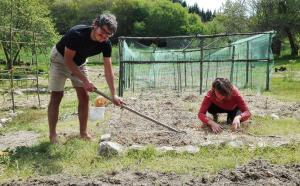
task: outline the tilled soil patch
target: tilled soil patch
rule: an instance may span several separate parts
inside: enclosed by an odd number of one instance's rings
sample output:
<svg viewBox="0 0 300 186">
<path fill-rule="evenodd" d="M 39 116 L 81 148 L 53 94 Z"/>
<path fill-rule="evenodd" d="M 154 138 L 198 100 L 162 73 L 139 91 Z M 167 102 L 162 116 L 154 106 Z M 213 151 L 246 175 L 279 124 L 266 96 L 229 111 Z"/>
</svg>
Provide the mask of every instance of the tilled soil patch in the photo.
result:
<svg viewBox="0 0 300 186">
<path fill-rule="evenodd" d="M 163 185 L 197 185 L 201 186 L 212 185 L 248 185 L 252 186 L 261 185 L 273 185 L 277 186 L 288 185 L 300 185 L 300 164 L 288 165 L 275 165 L 263 160 L 257 160 L 251 162 L 246 165 L 239 167 L 234 170 L 225 170 L 220 172 L 215 175 L 205 176 L 195 176 L 191 174 L 162 173 L 147 171 L 136 171 L 126 170 L 109 172 L 99 177 L 87 177 L 59 175 L 54 175 L 43 177 L 31 178 L 25 181 L 19 180 L 15 180 L 7 182 L 3 182 L 1 185 L 5 186 L 20 185 L 20 186 L 39 185 L 51 186 L 56 185 L 70 185 L 74 186 L 89 185 Z"/>
<path fill-rule="evenodd" d="M 151 122 L 126 110 L 121 110 L 116 107 L 108 107 L 107 112 L 111 114 L 111 118 L 109 124 L 114 141 L 126 146 L 137 144 L 145 145 L 150 144 L 161 146 L 169 145 L 173 146 L 196 145 L 201 146 L 215 144 L 233 144 L 233 146 L 240 146 L 244 145 L 264 147 L 265 146 L 278 146 L 289 143 L 292 141 L 300 141 L 300 136 L 296 135 L 287 137 L 279 136 L 256 136 L 246 132 L 248 130 L 242 130 L 236 133 L 232 133 L 229 125 L 223 124 L 224 130 L 220 135 L 211 134 L 210 130 L 196 128 L 201 124 L 197 116 L 201 100 L 204 96 L 196 96 L 195 94 L 183 93 L 180 95 L 170 92 L 144 92 L 138 95 L 126 96 L 124 99 L 128 106 L 167 125 L 187 132 L 187 135 L 177 134 Z M 279 118 L 288 117 L 293 117 L 299 113 L 300 109 L 300 103 L 296 102 L 283 102 L 259 95 L 247 93 L 244 96 L 249 105 L 250 110 L 254 115 L 269 116 L 275 113 Z M 251 128 L 251 120 L 245 124 Z M 220 120 L 227 120 L 223 115 Z"/>
<path fill-rule="evenodd" d="M 0 134 L 0 150 L 5 150 L 9 149 L 11 150 L 16 148 L 17 147 L 26 146 L 28 147 L 33 145 L 37 143 L 38 141 L 39 134 L 36 133 L 32 131 L 15 131 L 17 132 L 12 132 L 4 134 Z"/>
</svg>

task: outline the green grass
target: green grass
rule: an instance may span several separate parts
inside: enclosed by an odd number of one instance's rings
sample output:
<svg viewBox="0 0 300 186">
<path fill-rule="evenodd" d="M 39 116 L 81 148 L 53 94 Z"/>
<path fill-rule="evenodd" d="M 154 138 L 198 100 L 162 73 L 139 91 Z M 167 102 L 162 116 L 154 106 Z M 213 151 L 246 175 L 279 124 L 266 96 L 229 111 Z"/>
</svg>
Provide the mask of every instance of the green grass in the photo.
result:
<svg viewBox="0 0 300 186">
<path fill-rule="evenodd" d="M 249 127 L 248 131 L 257 135 L 267 136 L 268 135 L 276 135 L 287 136 L 300 134 L 300 121 L 296 119 L 290 118 L 286 118 L 277 120 L 273 120 L 271 117 L 267 117 L 253 116 L 251 120 L 252 120 L 252 124 L 254 124 Z"/>
<path fill-rule="evenodd" d="M 273 78 L 271 81 L 271 90 L 269 91 L 264 92 L 264 95 L 269 96 L 271 96 L 277 99 L 288 101 L 299 101 L 300 93 L 300 80 L 289 80 L 291 81 L 286 80 L 283 78 Z"/>
<path fill-rule="evenodd" d="M 89 142 L 83 141 L 75 137 L 66 138 L 62 144 L 52 145 L 48 142 L 48 129 L 45 110 L 28 110 L 27 112 L 18 116 L 8 127 L 0 129 L 1 133 L 6 133 L 10 131 L 27 130 L 33 130 L 41 134 L 40 143 L 31 147 L 20 147 L 13 151 L 9 151 L 9 155 L 4 156 L 0 156 L 0 165 L 3 171 L 0 176 L 0 180 L 26 178 L 34 176 L 44 176 L 54 174 L 60 174 L 92 176 L 98 176 L 113 171 L 120 171 L 125 169 L 138 170 L 142 171 L 146 169 L 149 170 L 163 172 L 173 172 L 181 174 L 186 174 L 191 173 L 195 175 L 199 175 L 212 174 L 224 169 L 232 169 L 239 165 L 244 164 L 254 159 L 262 158 L 278 164 L 296 163 L 300 163 L 300 144 L 293 144 L 276 148 L 257 148 L 253 149 L 248 147 L 234 148 L 227 146 L 222 146 L 218 147 L 214 146 L 201 147 L 199 152 L 193 155 L 185 153 L 179 154 L 171 152 L 167 153 L 158 152 L 151 146 L 142 151 L 131 150 L 123 155 L 119 156 L 110 156 L 106 157 L 98 155 L 98 142 Z M 253 127 L 249 128 L 249 131 L 258 135 L 291 135 L 300 133 L 299 125 L 299 121 L 291 119 L 274 120 L 255 116 L 253 119 Z M 58 126 L 58 131 L 62 131 L 65 129 L 74 129 L 77 133 L 78 123 L 77 118 L 76 117 L 63 121 L 59 121 Z M 94 123 L 90 123 L 89 127 L 91 131 L 98 131 L 97 135 L 101 134 L 105 124 L 108 122 L 110 116 L 108 114 L 105 119 L 99 126 Z M 62 103 L 61 114 L 70 113 L 74 107 L 72 99 L 67 99 Z"/>
<path fill-rule="evenodd" d="M 276 59 L 274 68 L 278 67 L 283 66 L 287 67 L 287 71 L 273 74 L 273 78 L 271 79 L 270 90 L 270 91 L 263 92 L 265 96 L 271 96 L 277 99 L 288 101 L 299 101 L 300 93 L 300 57 L 296 58 L 293 58 L 286 56 L 278 59 Z"/>
<path fill-rule="evenodd" d="M 283 164 L 300 162 L 300 145 L 292 145 L 276 148 L 260 148 L 254 149 L 246 148 L 216 147 L 212 146 L 206 147 L 202 147 L 200 151 L 194 155 L 190 154 L 162 153 L 158 152 L 152 147 L 140 151 L 132 150 L 121 156 L 102 157 L 98 155 L 98 144 L 94 142 L 87 142 L 77 139 L 73 139 L 62 145 L 50 145 L 48 142 L 44 141 L 37 145 L 32 147 L 22 147 L 17 149 L 13 152 L 10 152 L 9 156 L 0 156 L 0 164 L 5 170 L 0 179 L 26 178 L 30 176 L 47 175 L 64 173 L 71 175 L 77 175 L 96 176 L 112 171 L 118 171 L 129 168 L 133 170 L 150 170 L 162 172 L 173 172 L 183 174 L 191 173 L 197 175 L 211 174 L 224 169 L 234 168 L 251 160 L 261 158 L 269 160 L 273 163 Z"/>
<path fill-rule="evenodd" d="M 40 132 L 43 131 L 39 126 L 40 126 L 40 122 L 45 122 L 45 119 L 47 116 L 46 110 L 24 110 L 22 111 L 18 111 L 23 113 L 17 115 L 17 117 L 13 119 L 13 121 L 9 123 L 9 126 L 4 128 L 0 128 L 0 133 L 3 134 L 12 131 L 16 131 L 23 130 Z"/>
<path fill-rule="evenodd" d="M 103 56 L 101 52 L 99 55 L 93 56 L 88 58 L 88 65 L 91 66 L 97 65 L 101 64 L 102 66 L 103 62 Z M 118 46 L 113 46 L 112 49 L 112 56 L 111 54 L 112 64 L 114 65 L 118 65 L 119 63 L 119 50 Z"/>
</svg>

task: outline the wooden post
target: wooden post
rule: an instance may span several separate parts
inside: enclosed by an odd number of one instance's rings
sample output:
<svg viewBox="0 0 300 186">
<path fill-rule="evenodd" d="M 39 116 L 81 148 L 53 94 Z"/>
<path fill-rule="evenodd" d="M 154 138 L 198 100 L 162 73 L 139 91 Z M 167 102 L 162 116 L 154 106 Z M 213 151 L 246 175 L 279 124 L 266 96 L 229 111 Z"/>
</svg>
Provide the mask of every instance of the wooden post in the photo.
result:
<svg viewBox="0 0 300 186">
<path fill-rule="evenodd" d="M 247 41 L 246 52 L 247 52 L 246 55 L 246 61 L 247 59 L 246 64 L 246 82 L 245 87 L 248 87 L 249 81 L 249 64 L 250 66 L 249 61 L 249 41 Z"/>
<path fill-rule="evenodd" d="M 177 86 L 176 85 L 176 73 L 175 64 L 173 62 L 173 76 L 175 89 L 175 91 Z"/>
<path fill-rule="evenodd" d="M 118 92 L 119 96 L 121 96 L 122 98 L 123 94 L 123 84 L 124 84 L 123 79 L 124 77 L 122 76 L 124 76 L 123 72 L 124 72 L 123 66 L 124 68 L 123 59 L 123 50 L 124 52 L 123 48 L 124 44 L 123 46 L 123 40 L 121 39 L 119 39 L 119 57 L 120 55 L 119 64 L 119 94 Z"/>
<path fill-rule="evenodd" d="M 235 47 L 233 44 L 232 48 L 233 46 L 232 55 L 232 61 L 231 66 L 230 77 L 230 81 L 233 82 L 233 78 L 234 68 L 234 59 L 235 51 Z"/>
<path fill-rule="evenodd" d="M 192 89 L 194 87 L 194 83 L 193 72 L 193 64 L 191 61 L 190 63 L 191 77 L 191 82 L 192 80 L 191 87 Z M 191 55 L 190 57 L 190 62 L 191 60 Z"/>
<path fill-rule="evenodd" d="M 38 97 L 39 108 L 41 106 L 40 102 L 40 98 L 39 85 L 39 80 L 38 75 L 39 77 L 38 67 L 38 63 L 36 48 L 36 39 L 34 31 L 33 34 L 33 59 L 34 59 L 33 61 L 35 62 L 36 72 L 36 85 Z"/>
<path fill-rule="evenodd" d="M 267 62 L 266 77 L 266 90 L 268 90 L 271 88 L 269 87 L 270 81 L 270 66 L 271 58 L 270 60 L 271 49 L 272 33 L 270 33 L 269 36 L 268 51 L 268 58 Z"/>
<path fill-rule="evenodd" d="M 185 83 L 185 87 L 187 87 L 187 66 L 186 68 L 187 63 L 185 61 L 184 64 L 184 73 Z M 184 61 L 186 59 L 186 55 L 185 50 L 183 54 L 184 54 Z"/>
<path fill-rule="evenodd" d="M 153 68 L 153 87 L 155 90 L 156 86 L 156 72 L 155 65 L 156 67 L 155 63 L 152 64 Z"/>
<path fill-rule="evenodd" d="M 134 71 L 134 66 L 136 65 L 132 64 L 131 65 L 131 72 L 132 74 L 131 79 L 132 89 L 133 93 L 135 91 L 134 78 L 135 80 L 134 74 L 135 76 Z"/>
<path fill-rule="evenodd" d="M 200 94 L 201 96 L 203 89 L 202 91 L 203 79 L 203 58 L 204 60 L 203 51 L 203 45 L 201 45 L 201 52 L 200 67 Z"/>
<path fill-rule="evenodd" d="M 207 67 L 206 78 L 206 83 L 205 88 L 207 91 L 208 85 L 208 77 L 210 69 L 210 62 L 209 63 L 208 61 Z M 209 58 L 208 56 L 209 62 L 210 60 L 210 50 L 209 52 Z"/>
<path fill-rule="evenodd" d="M 10 19 L 11 17 L 10 24 L 10 55 L 9 53 L 10 57 L 10 63 L 12 63 L 8 66 L 10 66 L 9 72 L 10 70 L 10 86 L 11 92 L 12 104 L 12 108 L 13 112 L 15 112 L 15 108 L 14 95 L 14 90 L 13 73 L 13 65 L 12 48 L 12 42 L 13 38 L 12 33 L 13 13 L 13 5 L 12 0 L 11 0 L 11 4 Z"/>
</svg>

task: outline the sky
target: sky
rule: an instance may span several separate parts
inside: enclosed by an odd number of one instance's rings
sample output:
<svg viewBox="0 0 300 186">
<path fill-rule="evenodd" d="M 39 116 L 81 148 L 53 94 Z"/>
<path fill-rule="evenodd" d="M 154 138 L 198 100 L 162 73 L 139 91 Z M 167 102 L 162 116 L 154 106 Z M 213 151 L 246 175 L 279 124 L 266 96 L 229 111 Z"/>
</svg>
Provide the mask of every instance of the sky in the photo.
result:
<svg viewBox="0 0 300 186">
<path fill-rule="evenodd" d="M 222 3 L 223 3 L 227 0 L 185 0 L 185 1 L 189 7 L 190 6 L 191 6 L 195 4 L 196 3 L 197 3 L 199 8 L 202 9 L 202 8 L 206 11 L 208 9 L 212 11 L 217 10 L 221 7 Z"/>
</svg>

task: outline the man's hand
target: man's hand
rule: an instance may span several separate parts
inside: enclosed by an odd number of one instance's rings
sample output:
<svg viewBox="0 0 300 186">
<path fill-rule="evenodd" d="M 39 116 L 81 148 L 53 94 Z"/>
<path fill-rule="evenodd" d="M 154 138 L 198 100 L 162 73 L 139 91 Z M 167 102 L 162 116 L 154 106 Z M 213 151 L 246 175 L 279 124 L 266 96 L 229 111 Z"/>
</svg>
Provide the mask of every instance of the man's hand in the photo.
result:
<svg viewBox="0 0 300 186">
<path fill-rule="evenodd" d="M 83 81 L 83 87 L 86 91 L 91 92 L 93 92 L 95 90 L 95 86 L 88 80 L 84 80 L 86 81 Z"/>
<path fill-rule="evenodd" d="M 212 130 L 215 134 L 217 134 L 221 132 L 222 132 L 223 128 L 222 126 L 217 123 L 213 121 L 209 122 L 210 124 L 209 125 Z"/>
<path fill-rule="evenodd" d="M 120 107 L 124 104 L 126 103 L 124 102 L 116 95 L 115 95 L 113 96 L 112 97 L 112 101 L 116 106 L 120 106 Z"/>
<path fill-rule="evenodd" d="M 241 116 L 239 115 L 240 116 L 236 116 L 233 121 L 232 124 L 231 130 L 234 131 L 236 131 L 239 127 L 240 129 L 240 122 Z"/>
</svg>

